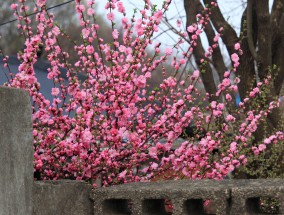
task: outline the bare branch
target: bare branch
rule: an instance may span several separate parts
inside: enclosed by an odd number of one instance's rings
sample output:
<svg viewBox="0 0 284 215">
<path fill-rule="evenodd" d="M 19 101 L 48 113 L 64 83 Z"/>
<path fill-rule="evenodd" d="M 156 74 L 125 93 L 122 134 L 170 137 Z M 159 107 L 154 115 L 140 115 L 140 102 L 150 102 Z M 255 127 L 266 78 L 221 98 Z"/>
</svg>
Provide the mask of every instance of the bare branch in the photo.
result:
<svg viewBox="0 0 284 215">
<path fill-rule="evenodd" d="M 212 70 L 209 64 L 206 64 L 204 69 L 205 72 L 201 72 L 201 78 L 203 82 L 206 92 L 210 94 L 210 99 L 214 101 L 214 95 L 215 95 L 217 91 L 213 76 Z M 188 26 L 194 23 L 196 23 L 196 16 L 199 3 L 200 4 L 199 0 L 189 0 L 191 1 L 184 0 L 184 5 L 187 17 L 186 25 Z M 196 42 L 196 45 L 193 50 L 193 52 L 195 59 L 197 66 L 198 64 L 199 70 L 202 66 L 201 59 L 204 59 L 205 53 L 205 52 L 202 45 L 200 37 L 199 36 Z"/>
<path fill-rule="evenodd" d="M 284 47 L 284 29 L 283 31 L 284 23 L 284 0 L 274 0 L 274 1 L 271 14 L 271 23 L 272 37 L 271 41 L 272 45 L 272 63 L 273 65 L 277 65 L 277 72 L 276 70 L 274 74 L 272 74 L 274 78 L 274 87 L 276 95 L 279 96 L 284 80 L 284 63 L 283 59 Z"/>
<path fill-rule="evenodd" d="M 271 27 L 270 23 L 269 4 L 269 0 L 263 0 L 259 1 L 255 2 L 256 13 L 256 17 L 258 25 L 258 35 L 257 39 L 258 43 L 258 72 L 260 80 L 262 80 L 267 76 L 268 72 L 268 68 L 271 66 L 272 62 L 271 41 Z"/>
<path fill-rule="evenodd" d="M 278 97 L 280 94 L 281 88 L 283 87 L 284 79 L 284 63 L 283 59 L 284 47 L 284 17 L 283 15 L 279 23 L 279 36 L 277 41 L 275 41 L 276 44 L 273 50 L 273 52 L 274 50 L 272 63 L 278 67 L 277 71 L 273 74 L 274 78 L 274 85 L 275 93 Z"/>
<path fill-rule="evenodd" d="M 239 40 L 239 39 L 235 31 L 231 26 L 225 19 L 222 14 L 219 7 L 217 6 L 218 7 L 214 7 L 212 10 L 211 20 L 215 28 L 216 29 L 220 29 L 222 26 L 224 29 L 221 36 L 224 43 L 225 44 L 230 55 L 234 53 L 235 52 L 234 47 L 234 46 Z M 204 3 L 210 5 L 212 1 L 217 3 L 217 0 L 204 0 Z"/>
<path fill-rule="evenodd" d="M 242 100 L 247 96 L 247 92 L 250 90 L 252 86 L 256 86 L 256 73 L 254 63 L 255 62 L 253 57 L 249 48 L 247 34 L 247 28 L 245 23 L 247 23 L 247 14 L 246 9 L 243 13 L 241 24 L 241 39 L 241 48 L 243 52 L 243 53 L 240 57 L 240 64 L 237 70 L 237 75 L 241 78 L 241 82 L 238 85 L 239 92 L 241 100 Z M 254 43 L 254 47 L 256 45 L 257 31 L 257 25 L 255 24 L 253 25 L 252 26 L 252 35 Z M 253 12 L 253 21 L 255 17 Z"/>
<path fill-rule="evenodd" d="M 248 0 L 247 7 L 247 34 L 249 49 L 254 59 L 257 60 L 257 54 L 255 48 L 253 39 L 252 34 L 252 18 L 253 4 L 253 0 Z"/>
<path fill-rule="evenodd" d="M 220 82 L 223 77 L 224 73 L 227 69 L 227 68 L 225 65 L 223 57 L 219 46 L 215 48 L 212 54 L 212 57 L 213 65 L 217 71 L 217 72 L 219 76 L 219 81 L 220 79 Z M 216 36 L 213 28 L 210 22 L 205 28 L 204 30 L 207 36 L 209 44 L 212 47 L 214 43 L 214 37 Z"/>
</svg>

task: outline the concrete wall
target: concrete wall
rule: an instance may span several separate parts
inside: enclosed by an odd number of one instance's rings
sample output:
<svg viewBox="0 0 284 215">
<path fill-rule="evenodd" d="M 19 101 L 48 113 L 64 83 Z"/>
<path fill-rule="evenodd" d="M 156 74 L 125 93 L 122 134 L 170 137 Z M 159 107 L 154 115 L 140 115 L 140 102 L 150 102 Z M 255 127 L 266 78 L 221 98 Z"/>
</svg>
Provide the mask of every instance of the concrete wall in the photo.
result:
<svg viewBox="0 0 284 215">
<path fill-rule="evenodd" d="M 117 214 L 124 215 L 165 215 L 169 214 L 167 209 L 169 201 L 173 206 L 173 215 L 203 215 L 207 214 L 226 215 L 261 215 L 259 197 L 271 197 L 276 199 L 281 203 L 277 215 L 284 214 L 284 179 L 258 180 L 225 180 L 221 181 L 205 180 L 187 180 L 173 181 L 136 183 L 96 189 L 92 194 L 96 215 L 113 215 Z M 209 205 L 203 204 L 206 199 L 209 204 L 214 205 L 214 209 Z"/>
<path fill-rule="evenodd" d="M 259 200 L 260 197 L 269 197 L 274 198 L 280 202 L 279 212 L 273 215 L 284 215 L 284 179 L 258 179 L 256 180 L 225 180 L 221 181 L 207 180 L 187 180 L 173 181 L 133 183 L 105 188 L 92 189 L 91 185 L 84 182 L 64 180 L 56 181 L 40 181 L 34 183 L 33 215 L 115 215 L 169 215 L 168 211 L 169 203 L 173 205 L 173 215 L 204 215 L 208 214 L 225 215 L 261 215 Z M 205 200 L 209 201 L 208 205 L 203 204 Z"/>
<path fill-rule="evenodd" d="M 63 180 L 58 181 L 36 181 L 34 184 L 33 209 L 33 215 L 93 215 L 93 203 L 90 197 L 92 186 L 85 182 L 79 181 Z"/>
<path fill-rule="evenodd" d="M 32 163 L 33 157 L 33 151 L 32 147 L 33 143 L 32 136 L 32 128 L 31 109 L 30 98 L 27 92 L 16 89 L 0 87 L 0 215 L 32 215 L 32 198 L 33 176 L 33 167 Z"/>
</svg>

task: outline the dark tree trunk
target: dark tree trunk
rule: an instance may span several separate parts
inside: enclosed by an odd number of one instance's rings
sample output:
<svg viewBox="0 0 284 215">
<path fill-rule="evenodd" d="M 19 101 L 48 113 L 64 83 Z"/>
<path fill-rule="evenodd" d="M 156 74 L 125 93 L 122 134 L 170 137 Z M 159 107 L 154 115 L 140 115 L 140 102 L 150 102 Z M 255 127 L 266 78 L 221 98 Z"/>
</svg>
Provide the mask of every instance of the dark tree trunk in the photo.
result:
<svg viewBox="0 0 284 215">
<path fill-rule="evenodd" d="M 284 62 L 283 58 L 284 48 L 284 0 L 276 0 L 274 1 L 271 13 L 269 13 L 269 0 L 248 0 L 248 6 L 242 17 L 241 33 L 240 37 L 225 19 L 218 6 L 212 9 L 211 22 L 205 27 L 204 31 L 208 39 L 209 45 L 212 45 L 215 34 L 214 29 L 224 28 L 221 37 L 225 45 L 230 56 L 237 51 L 233 48 L 237 42 L 241 42 L 241 48 L 244 54 L 240 56 L 240 65 L 236 73 L 240 77 L 241 81 L 238 86 L 241 99 L 247 97 L 249 91 L 256 86 L 257 80 L 263 81 L 270 71 L 274 79 L 267 101 L 267 105 L 274 99 L 279 96 L 284 80 Z M 221 53 L 219 47 L 213 51 L 211 66 L 209 65 L 202 69 L 207 70 L 202 75 L 202 80 L 204 84 L 206 92 L 212 95 L 217 91 L 214 82 L 212 67 L 216 70 L 220 81 L 223 77 L 224 72 L 228 69 L 225 65 L 225 60 Z M 187 20 L 187 26 L 196 23 L 196 14 L 203 10 L 203 6 L 199 0 L 184 0 L 184 4 Z M 194 56 L 197 65 L 201 68 L 200 59 L 204 58 L 204 50 L 199 37 L 194 52 Z M 276 126 L 281 114 L 277 110 L 268 117 L 272 124 Z M 204 4 L 210 5 L 213 0 L 204 0 Z M 277 65 L 277 69 L 272 69 L 273 65 Z M 217 2 L 216 0 L 212 2 Z"/>
<path fill-rule="evenodd" d="M 196 46 L 194 47 L 193 52 L 195 59 L 196 64 L 198 65 L 199 69 L 206 71 L 207 72 L 201 72 L 201 77 L 206 91 L 210 96 L 211 94 L 210 100 L 214 100 L 215 97 L 214 96 L 217 92 L 212 70 L 210 66 L 210 64 L 203 65 L 203 68 L 201 69 L 202 64 L 200 60 L 204 59 L 205 53 L 204 49 L 202 45 L 201 40 L 199 37 L 196 42 Z M 188 26 L 194 23 L 196 23 L 196 15 L 198 11 L 199 8 L 203 9 L 201 4 L 200 4 L 199 0 L 193 0 L 189 1 L 184 2 L 186 10 L 187 19 L 186 24 Z M 212 96 L 214 97 L 213 99 Z"/>
</svg>

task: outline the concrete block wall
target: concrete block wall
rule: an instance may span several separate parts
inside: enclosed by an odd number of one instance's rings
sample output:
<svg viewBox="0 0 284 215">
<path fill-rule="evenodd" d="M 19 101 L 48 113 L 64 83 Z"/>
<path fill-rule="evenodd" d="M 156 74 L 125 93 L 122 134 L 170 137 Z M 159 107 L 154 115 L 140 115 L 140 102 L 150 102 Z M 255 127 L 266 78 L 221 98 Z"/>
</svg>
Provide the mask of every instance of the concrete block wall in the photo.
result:
<svg viewBox="0 0 284 215">
<path fill-rule="evenodd" d="M 284 179 L 258 179 L 256 180 L 235 180 L 235 182 L 230 185 L 231 189 L 231 198 L 232 202 L 231 215 L 248 214 L 261 214 L 260 206 L 259 202 L 259 198 L 272 198 L 276 199 L 280 202 L 280 206 L 278 214 L 284 214 Z"/>
<path fill-rule="evenodd" d="M 215 207 L 214 214 L 219 215 L 260 215 L 259 197 L 271 197 L 277 199 L 280 203 L 280 208 L 277 214 L 284 215 L 284 179 L 258 179 L 256 180 L 225 180 L 221 181 L 205 180 L 188 180 L 138 183 L 134 183 L 106 188 L 101 188 L 94 190 L 92 197 L 94 201 L 95 215 L 102 215 L 165 215 L 169 214 L 166 210 L 165 200 L 170 201 L 173 206 L 173 215 L 200 215 L 211 214 L 205 207 L 203 203 L 206 200 L 214 201 Z"/>
</svg>

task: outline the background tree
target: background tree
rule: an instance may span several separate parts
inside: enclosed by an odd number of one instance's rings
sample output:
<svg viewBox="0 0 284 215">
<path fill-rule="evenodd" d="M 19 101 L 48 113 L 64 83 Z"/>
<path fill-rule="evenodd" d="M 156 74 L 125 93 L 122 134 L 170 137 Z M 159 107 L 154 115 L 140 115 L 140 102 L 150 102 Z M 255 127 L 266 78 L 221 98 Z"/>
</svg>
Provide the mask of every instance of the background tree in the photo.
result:
<svg viewBox="0 0 284 215">
<path fill-rule="evenodd" d="M 262 108 L 271 102 L 272 100 L 280 97 L 284 79 L 284 63 L 283 59 L 284 47 L 284 0 L 274 0 L 271 11 L 269 11 L 269 0 L 264 0 L 260 1 L 254 0 L 248 0 L 241 19 L 241 32 L 239 36 L 236 31 L 228 22 L 222 13 L 219 5 L 212 6 L 212 2 L 217 4 L 217 0 L 184 0 L 184 7 L 186 14 L 186 27 L 196 23 L 197 15 L 206 9 L 211 11 L 210 21 L 203 30 L 211 47 L 214 42 L 214 38 L 220 28 L 223 28 L 221 38 L 227 51 L 230 56 L 235 53 L 235 44 L 240 42 L 242 53 L 240 56 L 240 65 L 235 73 L 242 80 L 238 85 L 238 90 L 241 101 L 248 96 L 248 92 L 256 86 L 258 82 L 263 82 L 268 75 L 271 75 L 273 82 L 267 91 L 263 92 L 257 107 Z M 197 44 L 193 51 L 195 62 L 200 70 L 205 68 L 206 72 L 201 75 L 206 92 L 211 95 L 215 95 L 218 89 L 214 81 L 213 71 L 215 70 L 219 80 L 223 78 L 224 74 L 229 68 L 226 62 L 229 58 L 224 56 L 220 47 L 215 47 L 211 57 L 207 60 L 208 64 L 203 64 L 204 55 L 206 51 L 202 44 L 203 40 L 199 37 L 196 44 Z M 283 115 L 283 109 L 275 109 L 268 115 L 266 120 L 262 122 L 254 136 L 254 142 L 261 141 L 265 133 L 269 133 L 275 129 L 283 129 L 283 121 L 280 120 Z M 270 152 L 259 164 L 253 163 L 251 169 L 251 173 L 255 172 L 259 167 L 264 165 L 267 169 L 273 163 L 269 163 L 264 164 L 271 154 Z M 283 144 L 277 150 L 279 157 L 275 160 L 283 166 Z M 268 176 L 267 173 L 262 173 L 262 176 Z M 246 107 L 247 111 L 251 110 L 251 107 Z M 230 65 L 234 64 L 233 60 Z"/>
<path fill-rule="evenodd" d="M 9 54 L 16 54 L 16 52 L 22 48 L 20 44 L 23 44 L 24 39 L 19 37 L 19 33 L 17 28 L 17 24 L 16 22 L 12 22 L 12 23 L 3 24 L 0 28 L 0 35 L 1 37 L 0 42 L 0 46 L 3 52 Z M 3 1 L 5 2 L 1 2 L 1 10 L 0 17 L 1 23 L 5 23 L 9 21 L 14 19 L 13 12 L 10 8 L 12 1 Z M 4 41 L 3 37 L 4 39 L 5 37 L 5 43 Z"/>
</svg>

